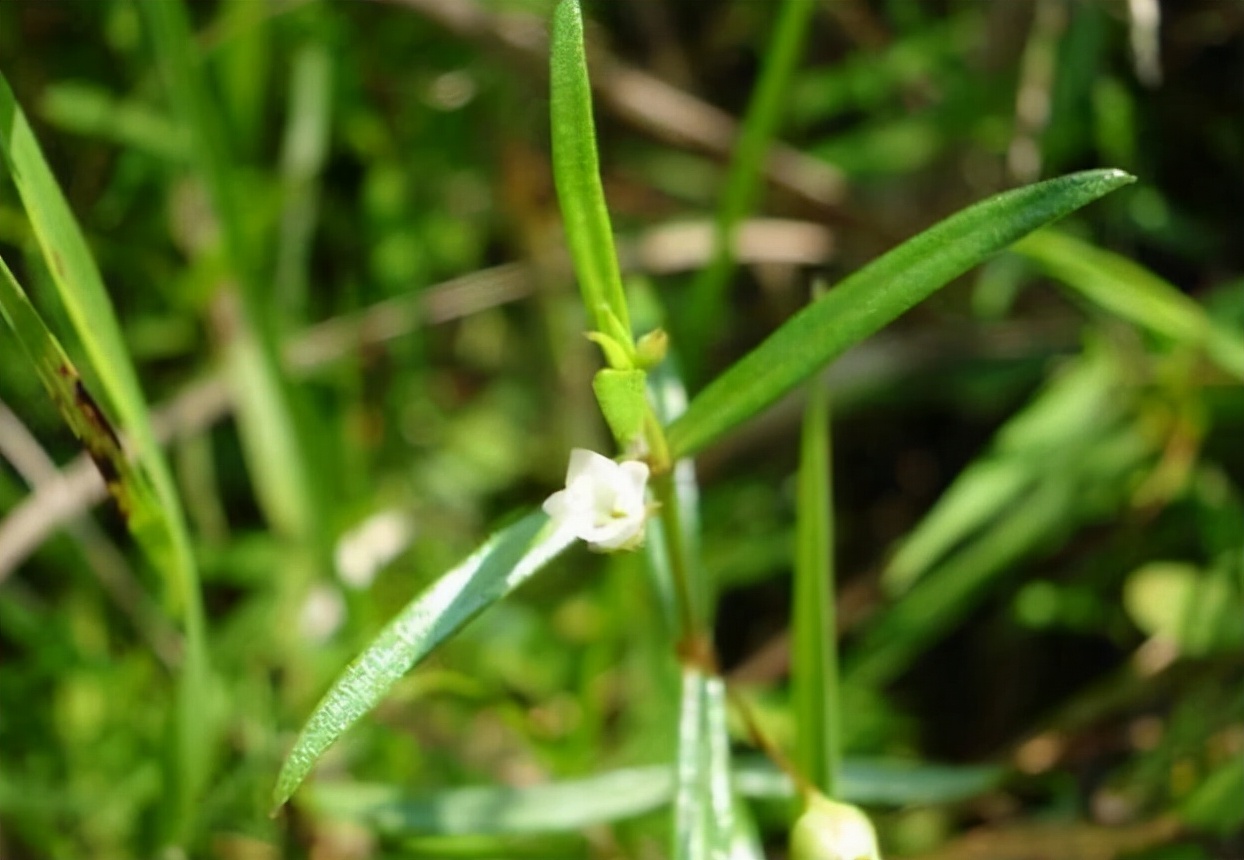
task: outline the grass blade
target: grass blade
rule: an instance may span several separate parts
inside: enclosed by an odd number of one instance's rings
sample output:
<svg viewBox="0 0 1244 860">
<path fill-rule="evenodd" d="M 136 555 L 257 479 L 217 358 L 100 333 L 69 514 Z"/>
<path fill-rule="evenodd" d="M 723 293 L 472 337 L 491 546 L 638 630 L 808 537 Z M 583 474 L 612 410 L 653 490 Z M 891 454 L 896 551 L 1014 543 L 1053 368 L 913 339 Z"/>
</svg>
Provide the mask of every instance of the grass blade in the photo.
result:
<svg viewBox="0 0 1244 860">
<path fill-rule="evenodd" d="M 385 785 L 332 784 L 318 785 L 308 792 L 310 808 L 326 815 L 358 821 L 378 831 L 400 836 L 414 833 L 512 835 L 578 830 L 590 826 L 631 818 L 660 808 L 673 796 L 673 771 L 668 767 L 660 765 L 612 771 L 589 777 L 521 788 L 481 786 L 448 790 L 422 796 L 411 796 L 398 787 Z"/>
<path fill-rule="evenodd" d="M 733 815 L 733 794 L 729 756 L 729 739 L 726 731 L 725 692 L 723 679 L 687 665 L 683 670 L 674 806 L 674 834 L 673 857 L 677 860 L 704 860 L 727 857 L 734 834 Z"/>
<path fill-rule="evenodd" d="M 1002 513 L 1014 507 L 1048 474 L 1050 459 L 1064 463 L 1119 420 L 1122 404 L 1117 394 L 1120 383 L 1117 367 L 1103 351 L 1089 352 L 1052 381 L 997 432 L 991 449 L 968 465 L 897 548 L 881 579 L 892 596 L 904 594 L 931 568 L 972 535 L 979 534 Z"/>
<path fill-rule="evenodd" d="M 205 724 L 208 669 L 199 579 L 183 512 L 170 472 L 155 441 L 146 402 L 125 346 L 118 321 L 84 236 L 46 162 L 26 118 L 15 99 L 6 79 L 0 74 L 0 156 L 17 189 L 55 287 L 102 388 L 105 404 L 116 410 L 122 429 L 133 446 L 138 466 L 154 497 L 148 501 L 134 499 L 139 506 L 131 515 L 130 528 L 163 581 L 170 613 L 180 616 L 186 647 L 178 679 L 174 756 L 175 772 L 169 797 L 174 811 L 168 818 L 170 837 L 180 841 L 188 837 L 206 775 L 214 730 Z M 34 339 L 36 367 L 44 374 L 52 357 L 50 332 L 40 345 L 36 331 L 43 326 L 32 306 L 21 311 L 25 296 L 5 268 L 5 278 L 10 307 L 21 321 L 19 336 Z M 94 413 L 103 421 L 105 412 L 97 408 Z"/>
<path fill-rule="evenodd" d="M 841 800 L 852 804 L 900 806 L 957 802 L 983 793 L 995 787 L 1007 773 L 1003 768 L 991 766 L 945 766 L 893 759 L 846 759 L 843 763 L 839 791 Z M 734 771 L 736 785 L 741 796 L 759 799 L 786 799 L 795 797 L 796 791 L 789 776 L 767 758 L 751 758 L 737 763 Z"/>
<path fill-rule="evenodd" d="M 240 288 L 241 309 L 231 321 L 232 327 L 228 365 L 239 401 L 239 429 L 258 498 L 274 527 L 315 547 L 321 534 L 313 469 L 306 455 L 307 445 L 298 430 L 293 393 L 284 380 L 279 361 L 273 303 L 264 286 L 256 242 L 246 227 L 248 219 L 217 104 L 211 97 L 183 0 L 140 4 L 174 106 L 190 136 L 192 160 L 210 195 L 225 253 Z"/>
<path fill-rule="evenodd" d="M 107 489 L 140 544 L 152 559 L 166 559 L 169 553 L 167 535 L 162 527 L 163 515 L 155 492 L 147 478 L 126 456 L 119 436 L 87 388 L 78 371 L 28 299 L 5 262 L 0 257 L 0 312 L 12 329 L 65 422 L 84 446 L 105 480 Z"/>
<path fill-rule="evenodd" d="M 828 398 L 824 385 L 811 385 L 803 426 L 799 471 L 794 584 L 791 681 L 796 725 L 796 755 L 801 773 L 826 796 L 835 797 L 840 757 L 840 715 L 838 691 L 835 599 L 832 538 L 833 518 L 830 472 Z"/>
<path fill-rule="evenodd" d="M 1003 193 L 959 212 L 870 263 L 791 318 L 759 346 L 709 384 L 691 403 L 686 413 L 668 429 L 672 456 L 695 454 L 731 428 L 752 417 L 848 348 L 876 331 L 968 269 L 1035 230 L 1134 180 L 1122 171 L 1106 169 L 1082 172 Z"/>
<path fill-rule="evenodd" d="M 630 328 L 629 316 L 614 245 L 613 235 L 600 178 L 584 39 L 582 12 L 578 0 L 561 0 L 554 13 L 552 28 L 550 65 L 552 152 L 555 181 L 567 238 L 586 308 L 595 330 L 612 334 L 611 328 L 603 315 L 602 306 L 613 314 L 629 335 Z"/>
<path fill-rule="evenodd" d="M 736 142 L 715 224 L 715 251 L 709 265 L 701 271 L 692 285 L 688 315 L 688 339 L 682 355 L 689 360 L 700 354 L 722 316 L 723 295 L 734 268 L 733 250 L 735 229 L 755 205 L 769 144 L 776 133 L 782 111 L 788 104 L 787 96 L 794 70 L 799 60 L 809 22 L 819 5 L 805 0 L 783 0 L 768 47 L 764 54 L 764 64 Z"/>
<path fill-rule="evenodd" d="M 403 675 L 434 648 L 486 608 L 511 593 L 567 547 L 574 538 L 566 532 L 551 530 L 546 514 L 535 512 L 492 536 L 481 548 L 411 601 L 338 678 L 316 708 L 284 762 L 273 794 L 276 807 L 284 803 L 308 774 L 319 757 L 349 727 L 375 706 Z"/>
<path fill-rule="evenodd" d="M 525 835 L 571 831 L 632 818 L 657 810 L 671 801 L 675 792 L 675 770 L 667 765 L 651 765 L 604 772 L 590 776 L 519 788 L 504 786 L 471 786 L 418 795 L 392 785 L 346 782 L 320 783 L 308 788 L 301 803 L 318 815 L 356 822 L 374 831 L 393 837 L 420 835 Z M 950 803 L 976 796 L 995 787 L 1006 772 L 996 767 L 941 766 L 886 759 L 860 759 L 844 761 L 841 788 L 844 800 L 854 803 L 895 806 Z M 740 795 L 763 800 L 782 800 L 795 796 L 789 777 L 765 758 L 737 763 L 732 774 Z M 739 849 L 741 827 L 736 827 L 734 846 Z"/>
<path fill-rule="evenodd" d="M 1244 381 L 1244 337 L 1215 325 L 1198 303 L 1172 285 L 1135 262 L 1056 230 L 1044 230 L 1033 234 L 1016 244 L 1013 250 L 1037 263 L 1051 276 L 1061 281 L 1098 307 L 1158 335 L 1189 347 L 1202 349 L 1222 370 Z"/>
</svg>

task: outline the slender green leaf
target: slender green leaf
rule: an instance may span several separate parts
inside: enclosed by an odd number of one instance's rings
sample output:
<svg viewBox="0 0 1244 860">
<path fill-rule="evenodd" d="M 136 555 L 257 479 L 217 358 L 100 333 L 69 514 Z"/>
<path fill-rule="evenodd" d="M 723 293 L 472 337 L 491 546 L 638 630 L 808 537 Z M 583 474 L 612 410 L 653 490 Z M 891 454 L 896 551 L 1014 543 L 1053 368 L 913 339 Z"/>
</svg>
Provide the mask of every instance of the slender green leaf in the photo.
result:
<svg viewBox="0 0 1244 860">
<path fill-rule="evenodd" d="M 699 354 L 722 317 L 722 298 L 734 268 L 734 231 L 753 208 L 759 192 L 769 144 L 776 133 L 782 112 L 787 107 L 790 84 L 801 54 L 809 23 L 819 4 L 802 0 L 784 0 L 780 6 L 757 83 L 735 144 L 724 190 L 716 215 L 714 256 L 692 284 L 686 328 L 689 336 L 684 356 L 688 361 Z"/>
<path fill-rule="evenodd" d="M 930 570 L 911 591 L 883 612 L 864 634 L 843 673 L 855 683 L 884 684 L 905 669 L 915 657 L 979 603 L 990 587 L 1018 570 L 1025 559 L 1058 545 L 1083 524 L 1114 515 L 1130 496 L 1137 471 L 1156 456 L 1156 443 L 1140 428 L 1131 424 L 1104 432 L 1072 457 L 1046 457 L 1044 477 L 969 541 Z"/>
<path fill-rule="evenodd" d="M 46 121 L 63 130 L 111 142 L 127 149 L 143 151 L 163 160 L 177 164 L 184 163 L 188 157 L 188 141 L 182 129 L 166 116 L 137 100 L 118 98 L 106 88 L 94 83 L 67 81 L 51 85 L 43 93 L 37 110 Z"/>
<path fill-rule="evenodd" d="M 727 857 L 734 834 L 733 813 L 733 793 L 729 756 L 729 740 L 726 728 L 724 681 L 719 677 L 706 673 L 696 667 L 686 666 L 683 674 L 676 771 L 673 857 L 677 860 L 705 860 Z"/>
<path fill-rule="evenodd" d="M 947 766 L 886 759 L 847 759 L 843 762 L 839 790 L 840 800 L 854 804 L 904 806 L 918 804 L 952 803 L 978 795 L 995 787 L 1007 773 L 1002 768 L 989 766 Z M 789 777 L 766 758 L 754 758 L 737 762 L 734 770 L 736 786 L 742 796 L 761 799 L 781 799 L 795 797 L 795 789 Z"/>
<path fill-rule="evenodd" d="M 414 833 L 463 834 L 523 834 L 574 830 L 633 817 L 661 808 L 673 796 L 674 772 L 664 765 L 610 771 L 591 777 L 520 788 L 489 786 L 463 788 L 414 797 L 398 787 L 349 783 L 326 783 L 308 789 L 308 805 L 321 814 L 364 822 L 375 830 L 396 835 Z"/>
<path fill-rule="evenodd" d="M 891 595 L 902 595 L 950 551 L 1010 509 L 1048 473 L 1050 461 L 1065 463 L 1118 420 L 1123 401 L 1114 394 L 1120 385 L 1118 364 L 1103 350 L 1091 350 L 1053 379 L 1031 402 L 1000 429 L 990 450 L 967 466 L 916 527 L 902 541 L 883 574 L 883 581 Z"/>
<path fill-rule="evenodd" d="M 357 822 L 391 837 L 421 834 L 460 835 L 522 835 L 571 831 L 651 813 L 670 803 L 675 796 L 675 769 L 667 765 L 649 765 L 528 787 L 472 786 L 416 795 L 398 786 L 348 782 L 326 782 L 307 787 L 302 803 L 319 815 Z M 849 759 L 842 764 L 841 794 L 846 802 L 898 806 L 957 802 L 996 787 L 1005 772 L 997 767 L 952 767 L 891 760 Z M 765 758 L 738 762 L 732 775 L 739 795 L 762 800 L 782 800 L 795 796 L 789 777 Z M 746 835 L 747 822 L 736 807 L 735 851 Z"/>
<path fill-rule="evenodd" d="M 601 311 L 602 306 L 612 312 L 623 325 L 629 344 L 630 330 L 629 315 L 615 250 L 612 230 L 600 179 L 584 40 L 582 12 L 578 0 L 561 0 L 553 16 L 550 66 L 552 149 L 554 175 L 568 242 L 585 305 L 597 331 L 612 333 Z"/>
<path fill-rule="evenodd" d="M 669 440 L 673 456 L 692 455 L 735 426 L 752 417 L 852 345 L 870 335 L 963 272 L 1027 234 L 1134 180 L 1122 171 L 1106 169 L 1078 173 L 1003 193 L 959 212 L 882 256 L 843 281 L 796 315 L 749 354 L 708 385 L 691 403 L 686 413 L 669 428 Z"/>
<path fill-rule="evenodd" d="M 574 538 L 564 530 L 554 530 L 545 514 L 536 512 L 497 533 L 464 562 L 440 578 L 406 606 L 340 676 L 315 709 L 284 762 L 273 794 L 277 807 L 285 802 L 304 779 L 320 756 L 348 728 L 381 701 L 389 689 L 422 658 L 484 609 L 511 593 L 566 548 Z"/>
<path fill-rule="evenodd" d="M 288 318 L 304 320 L 307 312 L 311 247 L 319 210 L 319 177 L 327 161 L 331 134 L 333 62 L 332 54 L 325 44 L 311 43 L 301 47 L 295 56 L 290 71 L 290 85 L 281 159 L 281 172 L 284 195 L 280 223 L 280 235 L 274 274 L 274 287 L 279 307 L 288 312 Z"/>
<path fill-rule="evenodd" d="M 0 312 L 12 329 L 66 423 L 83 444 L 105 480 L 106 487 L 139 543 L 152 559 L 167 559 L 171 553 L 164 515 L 155 492 L 147 478 L 126 456 L 120 438 L 59 343 L 32 306 L 4 261 L 0 257 Z"/>
<path fill-rule="evenodd" d="M 1135 262 L 1056 230 L 1042 230 L 1015 244 L 1014 251 L 1036 262 L 1050 274 L 1099 307 L 1154 333 L 1190 347 L 1202 349 L 1225 371 L 1244 381 L 1244 336 L 1215 325 L 1198 303 L 1172 285 Z"/>
<path fill-rule="evenodd" d="M 239 428 L 258 497 L 265 513 L 277 528 L 313 544 L 321 538 L 314 471 L 306 455 L 307 445 L 300 432 L 293 392 L 287 385 L 281 372 L 271 296 L 261 272 L 257 242 L 246 226 L 250 221 L 217 103 L 211 96 L 202 60 L 182 0 L 138 4 L 146 20 L 172 103 L 190 134 L 192 160 L 210 195 L 225 254 L 236 277 L 241 301 L 230 322 L 231 343 L 227 363 L 238 399 Z"/>
<path fill-rule="evenodd" d="M 207 770 L 207 758 L 215 741 L 205 702 L 209 674 L 199 580 L 183 512 L 169 470 L 155 441 L 145 399 L 123 341 L 118 321 L 84 236 L 44 158 L 22 109 L 18 106 L 6 79 L 0 74 L 0 158 L 13 179 L 54 284 L 96 377 L 100 380 L 104 402 L 95 410 L 102 420 L 109 406 L 115 410 L 141 469 L 155 496 L 149 539 L 146 525 L 134 533 L 164 582 L 171 613 L 180 615 L 185 641 L 184 658 L 178 680 L 174 764 L 176 771 L 169 796 L 174 812 L 166 821 L 175 840 L 187 839 Z M 27 316 L 24 336 L 34 334 Z M 44 350 L 39 362 L 51 355 Z"/>
<path fill-rule="evenodd" d="M 792 622 L 791 682 L 795 716 L 797 761 L 803 775 L 825 795 L 835 797 L 841 734 L 837 668 L 835 599 L 832 538 L 833 518 L 830 474 L 828 398 L 824 385 L 811 384 L 803 428 L 799 470 Z"/>
</svg>

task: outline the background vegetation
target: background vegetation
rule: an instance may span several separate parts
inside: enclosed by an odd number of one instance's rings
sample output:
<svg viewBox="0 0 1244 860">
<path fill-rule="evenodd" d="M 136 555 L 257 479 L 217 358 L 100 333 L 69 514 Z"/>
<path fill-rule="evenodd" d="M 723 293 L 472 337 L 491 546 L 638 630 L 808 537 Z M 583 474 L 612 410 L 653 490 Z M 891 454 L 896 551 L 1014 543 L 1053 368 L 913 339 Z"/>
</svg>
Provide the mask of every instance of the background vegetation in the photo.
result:
<svg viewBox="0 0 1244 860">
<path fill-rule="evenodd" d="M 331 750 L 292 807 L 268 817 L 280 761 L 326 687 L 401 606 L 518 512 L 560 486 L 570 447 L 611 450 L 589 383 L 598 362 L 570 274 L 549 164 L 547 0 L 187 3 L 0 2 L 0 70 L 13 93 L 0 104 L 7 168 L 0 179 L 0 252 L 108 416 L 131 433 L 133 507 L 121 516 L 9 327 L 0 342 L 0 857 L 213 856 L 666 857 L 670 759 L 676 722 L 677 668 L 640 553 L 599 556 L 575 549 L 440 650 Z M 693 393 L 805 304 L 814 277 L 830 284 L 949 213 L 999 190 L 1088 167 L 1121 167 L 1139 181 L 979 268 L 837 362 L 821 380 L 831 402 L 834 539 L 842 661 L 843 794 L 873 811 L 887 857 L 1232 860 L 1244 855 L 1244 337 L 1244 5 L 1226 0 L 1162 4 L 1160 29 L 1146 24 L 1147 2 L 839 0 L 815 6 L 784 43 L 775 3 L 746 0 L 603 0 L 586 5 L 604 186 L 634 304 L 650 322 L 665 314 Z M 698 456 L 704 561 L 721 594 L 715 638 L 724 674 L 780 747 L 795 747 L 788 671 L 802 394 L 786 400 Z M 784 856 L 790 790 L 758 752 L 737 774 L 770 856 Z M 73 251 L 68 216 L 18 195 L 37 173 L 21 156 L 13 104 L 23 109 L 90 248 Z M 751 184 L 730 153 L 763 149 L 766 103 L 779 143 Z M 121 325 L 116 337 L 92 300 L 92 254 Z M 714 251 L 714 226 L 743 218 L 733 263 Z M 781 51 L 794 51 L 790 84 L 758 99 Z M 492 790 L 582 779 L 548 795 Z M 63 259 L 40 250 L 48 234 L 69 250 Z M 739 752 L 754 744 L 743 724 L 731 726 Z"/>
</svg>

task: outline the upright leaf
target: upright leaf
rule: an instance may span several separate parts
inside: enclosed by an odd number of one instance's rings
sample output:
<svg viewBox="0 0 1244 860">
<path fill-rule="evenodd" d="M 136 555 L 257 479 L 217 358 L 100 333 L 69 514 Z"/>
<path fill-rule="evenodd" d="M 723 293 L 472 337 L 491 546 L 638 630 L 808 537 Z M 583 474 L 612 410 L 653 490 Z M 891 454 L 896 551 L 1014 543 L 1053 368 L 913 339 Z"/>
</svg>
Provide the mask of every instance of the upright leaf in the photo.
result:
<svg viewBox="0 0 1244 860">
<path fill-rule="evenodd" d="M 795 716 L 797 761 L 804 776 L 825 795 L 835 797 L 840 755 L 840 719 L 836 643 L 836 623 L 832 531 L 833 519 L 830 476 L 828 398 L 824 385 L 811 384 L 803 428 L 798 479 L 795 567 L 792 615 L 791 685 Z"/>
<path fill-rule="evenodd" d="M 284 379 L 279 360 L 273 305 L 266 278 L 262 277 L 257 243 L 246 227 L 249 219 L 218 104 L 211 96 L 197 42 L 193 39 L 184 0 L 164 0 L 137 6 L 145 16 L 158 60 L 170 93 L 170 101 L 190 134 L 193 165 L 209 192 L 225 255 L 237 280 L 241 301 L 231 325 L 228 366 L 238 400 L 239 428 L 258 497 L 268 518 L 278 529 L 312 544 L 321 538 L 314 471 L 306 454 L 307 445 L 295 416 L 297 412 L 293 393 Z"/>
<path fill-rule="evenodd" d="M 630 321 L 615 250 L 612 230 L 600 179 L 581 11 L 579 0 L 561 0 L 554 13 L 552 28 L 550 83 L 553 169 L 567 238 L 586 308 L 597 331 L 611 332 L 601 308 L 607 308 L 621 322 L 629 341 Z"/>
<path fill-rule="evenodd" d="M 185 639 L 185 652 L 178 683 L 174 756 L 176 771 L 169 797 L 175 811 L 168 818 L 171 839 L 187 839 L 207 770 L 207 756 L 213 745 L 214 732 L 207 722 L 205 701 L 208 672 L 199 579 L 180 502 L 166 464 L 155 441 L 146 402 L 122 338 L 116 315 L 84 236 L 44 158 L 25 115 L 17 104 L 6 79 L 0 74 L 0 158 L 12 178 L 57 291 L 94 372 L 102 385 L 105 405 L 115 409 L 141 469 L 153 491 L 156 503 L 147 507 L 151 522 L 134 533 L 164 582 L 170 611 L 180 616 Z M 36 330 L 28 315 L 24 315 L 26 337 Z M 12 290 L 21 296 L 20 290 L 7 274 Z"/>
<path fill-rule="evenodd" d="M 1006 192 L 963 210 L 889 252 L 852 275 L 791 318 L 771 336 L 707 386 L 691 403 L 686 413 L 669 428 L 671 455 L 678 457 L 697 452 L 729 430 L 764 409 L 853 344 L 869 336 L 963 272 L 1027 234 L 1134 180 L 1122 171 L 1106 169 L 1082 172 Z"/>
<path fill-rule="evenodd" d="M 674 807 L 674 842 L 672 855 L 677 860 L 718 860 L 728 857 L 734 835 L 733 808 L 733 788 L 730 770 L 729 743 L 726 726 L 724 680 L 695 667 L 685 666 L 683 674 L 676 768 Z"/>
<path fill-rule="evenodd" d="M 692 284 L 689 310 L 685 327 L 690 337 L 683 354 L 690 361 L 708 344 L 708 338 L 723 315 L 721 311 L 723 294 L 734 269 L 734 244 L 736 228 L 755 206 L 769 145 L 777 130 L 782 111 L 789 103 L 788 94 L 794 71 L 799 59 L 809 23 L 819 4 L 802 0 L 782 0 L 764 58 L 758 81 L 733 150 L 724 190 L 716 214 L 714 255 Z"/>
</svg>

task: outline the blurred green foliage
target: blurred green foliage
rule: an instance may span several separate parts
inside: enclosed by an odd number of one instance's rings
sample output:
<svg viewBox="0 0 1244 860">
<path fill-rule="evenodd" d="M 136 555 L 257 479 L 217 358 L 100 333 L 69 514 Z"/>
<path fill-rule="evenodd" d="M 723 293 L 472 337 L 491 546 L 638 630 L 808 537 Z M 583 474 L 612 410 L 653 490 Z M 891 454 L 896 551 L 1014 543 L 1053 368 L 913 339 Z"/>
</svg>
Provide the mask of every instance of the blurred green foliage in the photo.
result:
<svg viewBox="0 0 1244 860">
<path fill-rule="evenodd" d="M 291 812 L 269 819 L 271 787 L 294 735 L 334 677 L 409 599 L 560 481 L 570 446 L 608 450 L 609 432 L 590 393 L 596 361 L 563 249 L 549 160 L 546 0 L 425 0 L 364 4 L 254 0 L 188 3 L 188 42 L 161 46 L 142 3 L 125 0 L 0 2 L 0 64 L 96 257 L 188 517 L 202 587 L 210 678 L 198 713 L 208 772 L 185 844 L 188 856 L 664 857 L 679 683 L 661 598 L 642 577 L 643 555 L 570 554 L 446 645 L 330 751 Z M 969 275 L 839 361 L 821 380 L 831 393 L 844 795 L 874 807 L 885 856 L 1232 860 L 1244 853 L 1244 631 L 1244 402 L 1239 361 L 1244 323 L 1244 98 L 1244 7 L 1218 0 L 1163 4 L 1160 30 L 1146 34 L 1121 2 L 1057 0 L 820 3 L 776 121 L 781 148 L 763 170 L 754 215 L 787 220 L 735 252 L 736 267 L 713 309 L 720 331 L 694 358 L 708 380 L 803 306 L 814 274 L 836 283 L 884 250 L 971 202 L 1019 184 L 1097 165 L 1127 169 L 1140 181 Z M 170 733 L 186 646 L 177 616 L 160 606 L 161 580 L 89 479 L 59 497 L 46 458 L 73 475 L 79 449 L 7 328 L 0 345 L 0 857 L 150 857 L 168 845 Z M 603 0 L 586 3 L 604 189 L 633 296 L 651 289 L 675 321 L 714 252 L 710 241 L 658 242 L 669 226 L 694 219 L 710 232 L 728 176 L 733 123 L 745 113 L 775 25 L 775 4 L 738 0 Z M 726 677 L 783 749 L 795 749 L 787 671 L 801 401 L 796 397 L 699 456 L 703 564 L 721 596 L 715 636 Z M 0 251 L 89 384 L 98 385 L 13 183 L 0 176 Z M 767 850 L 781 857 L 790 786 L 761 766 L 735 774 Z M 196 77 L 197 95 L 169 87 L 168 64 Z M 271 409 L 300 441 L 263 435 Z M 1147 39 L 1158 46 L 1160 81 L 1141 63 Z"/>
</svg>

